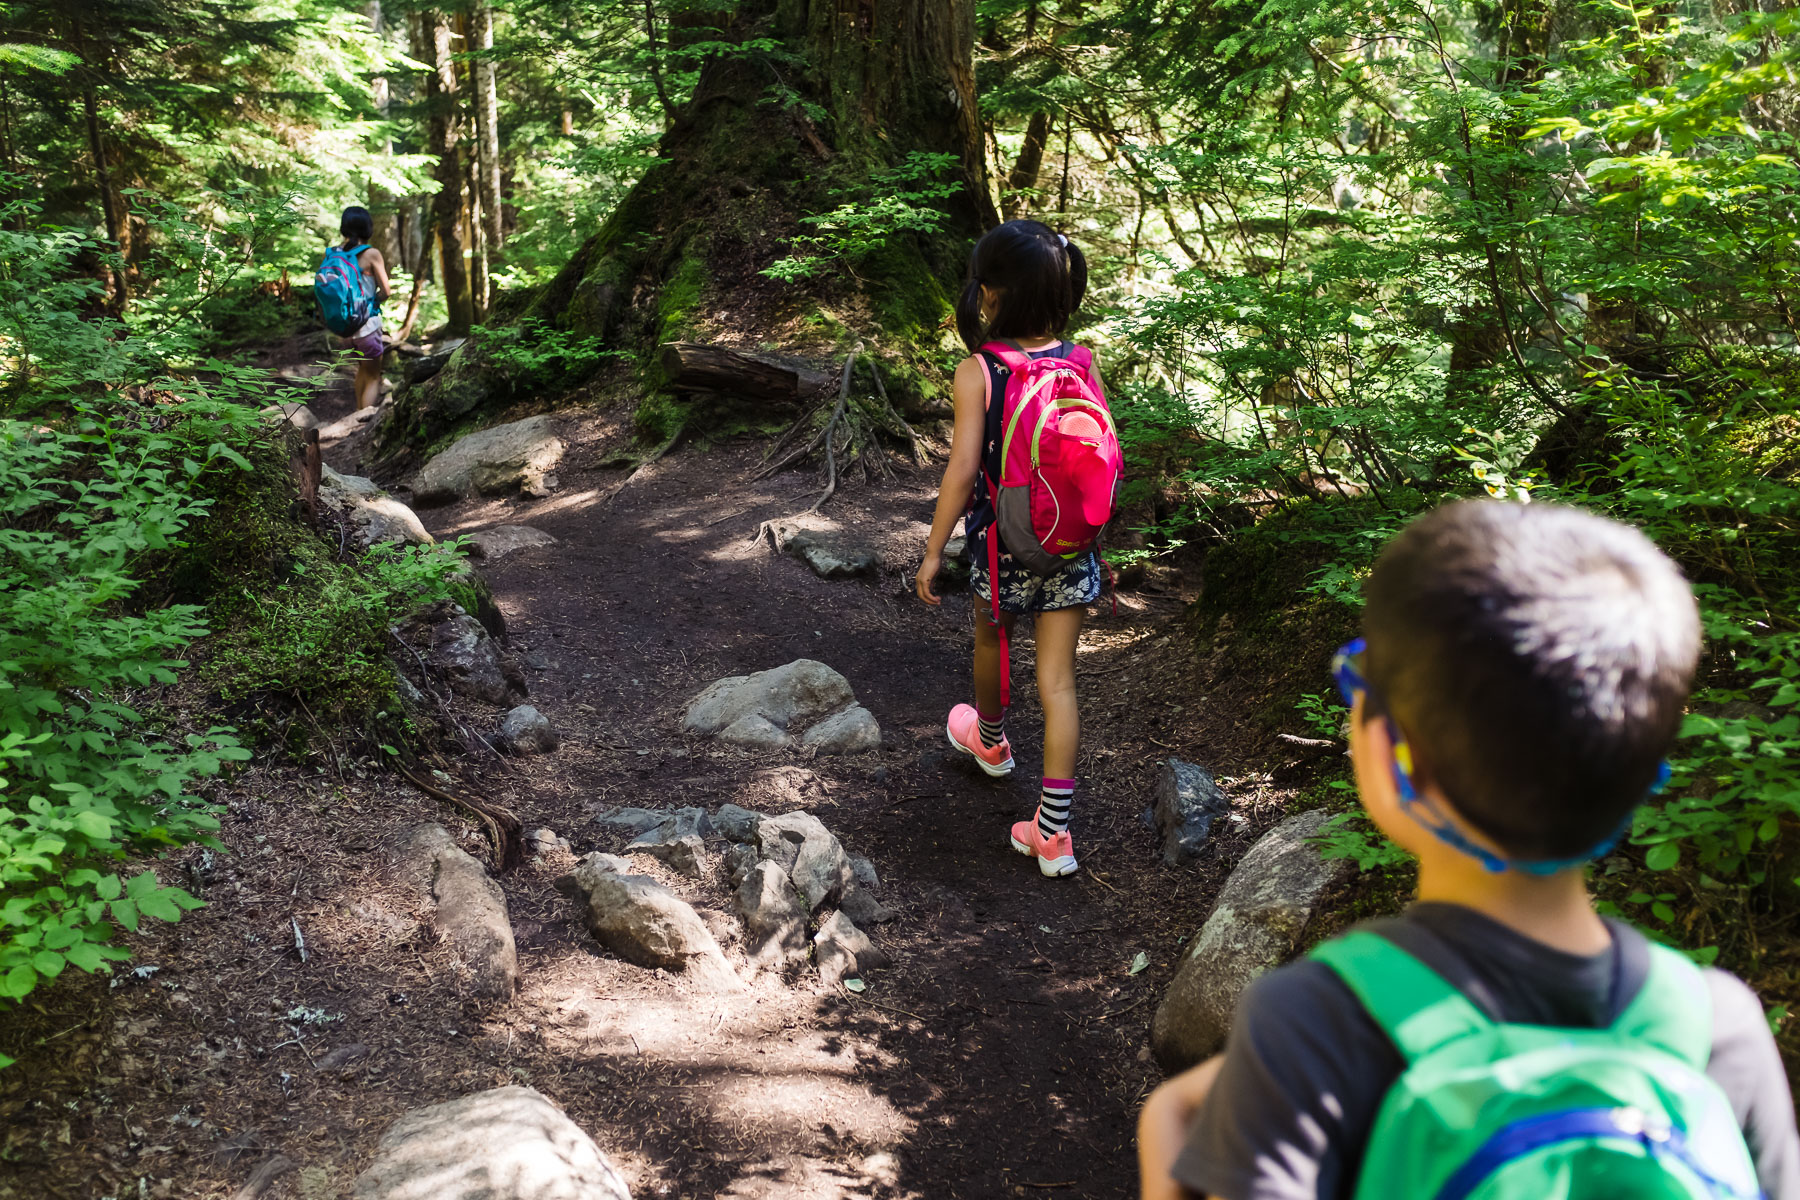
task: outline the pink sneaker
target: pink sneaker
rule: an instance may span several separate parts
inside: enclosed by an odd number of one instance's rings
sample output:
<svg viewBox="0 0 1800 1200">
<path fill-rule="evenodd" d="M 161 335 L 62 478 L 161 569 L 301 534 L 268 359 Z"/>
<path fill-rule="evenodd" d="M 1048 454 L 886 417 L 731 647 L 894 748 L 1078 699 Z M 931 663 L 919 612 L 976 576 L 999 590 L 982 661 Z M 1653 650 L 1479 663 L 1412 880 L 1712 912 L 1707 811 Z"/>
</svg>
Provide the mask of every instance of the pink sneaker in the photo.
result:
<svg viewBox="0 0 1800 1200">
<path fill-rule="evenodd" d="M 955 748 L 971 755 L 982 770 L 991 777 L 1005 777 L 1012 772 L 1014 765 L 1010 744 L 1004 737 L 996 746 L 990 748 L 983 745 L 979 729 L 979 714 L 972 705 L 960 704 L 952 709 L 947 720 L 946 731 L 949 742 Z"/>
<path fill-rule="evenodd" d="M 1051 878 L 1073 874 L 1079 867 L 1073 852 L 1071 835 L 1065 830 L 1047 838 L 1041 833 L 1035 811 L 1032 819 L 1014 824 L 1011 831 L 1011 844 L 1017 852 L 1037 859 L 1041 873 Z"/>
</svg>

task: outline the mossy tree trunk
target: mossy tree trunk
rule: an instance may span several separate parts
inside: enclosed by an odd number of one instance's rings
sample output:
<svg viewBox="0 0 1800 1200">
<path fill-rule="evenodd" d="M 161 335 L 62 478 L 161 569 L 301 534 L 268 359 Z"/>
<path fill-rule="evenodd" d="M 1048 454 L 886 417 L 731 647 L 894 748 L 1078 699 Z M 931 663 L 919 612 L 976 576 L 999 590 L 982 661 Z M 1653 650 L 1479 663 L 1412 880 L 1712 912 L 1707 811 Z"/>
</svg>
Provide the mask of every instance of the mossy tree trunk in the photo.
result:
<svg viewBox="0 0 1800 1200">
<path fill-rule="evenodd" d="M 741 48 L 708 61 L 660 144 L 659 160 L 558 275 L 535 295 L 523 316 L 634 353 L 652 392 L 662 384 L 656 349 L 669 341 L 720 341 L 750 348 L 770 339 L 790 347 L 794 322 L 827 308 L 839 322 L 893 350 L 939 340 L 972 239 L 997 219 L 989 188 L 972 71 L 973 0 L 743 0 L 730 19 L 724 39 Z M 930 235 L 897 234 L 879 251 L 816 280 L 782 284 L 759 273 L 789 253 L 805 216 L 826 212 L 868 190 L 871 172 L 898 164 L 914 151 L 953 155 L 957 191 L 943 203 L 943 227 Z M 458 353 L 428 393 L 405 398 L 383 430 L 386 447 L 433 438 L 478 410 L 542 388 L 542 381 L 511 378 L 489 346 L 477 341 Z"/>
</svg>

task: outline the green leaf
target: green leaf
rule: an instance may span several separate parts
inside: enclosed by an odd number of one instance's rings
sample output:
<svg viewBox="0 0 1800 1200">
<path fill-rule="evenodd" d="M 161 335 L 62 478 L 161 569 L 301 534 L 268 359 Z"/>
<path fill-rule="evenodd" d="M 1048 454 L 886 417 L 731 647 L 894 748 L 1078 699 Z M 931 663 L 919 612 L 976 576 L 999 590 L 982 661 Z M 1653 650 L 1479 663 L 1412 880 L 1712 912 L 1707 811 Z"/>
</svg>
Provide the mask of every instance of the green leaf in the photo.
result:
<svg viewBox="0 0 1800 1200">
<path fill-rule="evenodd" d="M 181 915 L 181 910 L 166 892 L 157 892 L 140 897 L 136 902 L 139 909 L 142 914 L 170 923 L 179 922 Z"/>
<path fill-rule="evenodd" d="M 155 892 L 161 883 L 153 871 L 144 871 L 132 878 L 125 887 L 125 895 L 133 899 L 141 899 Z"/>
<path fill-rule="evenodd" d="M 112 902 L 109 906 L 112 915 L 115 920 L 129 930 L 135 932 L 139 926 L 137 902 L 131 899 L 120 899 Z"/>
<path fill-rule="evenodd" d="M 117 899 L 122 891 L 122 879 L 116 874 L 102 878 L 95 886 L 95 892 L 101 899 L 109 901 Z"/>
<path fill-rule="evenodd" d="M 1650 848 L 1645 857 L 1646 868 L 1655 871 L 1666 871 L 1676 866 L 1680 858 L 1680 847 L 1674 842 L 1664 842 Z"/>
<path fill-rule="evenodd" d="M 1139 951 L 1133 958 L 1128 969 L 1128 975 L 1134 976 L 1146 970 L 1149 965 L 1149 958 L 1146 952 Z"/>
<path fill-rule="evenodd" d="M 65 959 L 63 955 L 53 951 L 45 950 L 37 953 L 32 959 L 32 965 L 40 975 L 49 978 L 53 978 L 60 974 L 65 964 Z"/>
<path fill-rule="evenodd" d="M 865 982 L 859 978 L 853 977 L 849 977 L 842 980 L 842 984 L 847 990 L 858 993 L 863 992 L 866 988 Z"/>
<path fill-rule="evenodd" d="M 21 965 L 13 968 L 0 978 L 0 997 L 19 999 L 30 993 L 36 985 L 37 974 L 31 966 Z"/>
<path fill-rule="evenodd" d="M 72 819 L 73 828 L 95 842 L 111 840 L 113 834 L 114 823 L 111 819 L 100 813 L 90 809 L 77 812 Z"/>
</svg>

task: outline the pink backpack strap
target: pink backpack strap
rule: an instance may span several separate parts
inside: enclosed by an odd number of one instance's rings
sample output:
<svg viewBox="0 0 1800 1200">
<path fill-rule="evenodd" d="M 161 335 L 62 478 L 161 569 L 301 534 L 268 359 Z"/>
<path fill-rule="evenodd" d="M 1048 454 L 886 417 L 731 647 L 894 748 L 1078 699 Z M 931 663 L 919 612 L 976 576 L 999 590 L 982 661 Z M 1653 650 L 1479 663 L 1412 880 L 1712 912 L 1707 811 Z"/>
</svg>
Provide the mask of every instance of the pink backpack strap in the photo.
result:
<svg viewBox="0 0 1800 1200">
<path fill-rule="evenodd" d="M 1029 368 L 1031 361 L 1030 357 L 1011 345 L 997 341 L 990 341 L 979 348 L 994 355 L 1011 370 L 1016 371 Z"/>
</svg>

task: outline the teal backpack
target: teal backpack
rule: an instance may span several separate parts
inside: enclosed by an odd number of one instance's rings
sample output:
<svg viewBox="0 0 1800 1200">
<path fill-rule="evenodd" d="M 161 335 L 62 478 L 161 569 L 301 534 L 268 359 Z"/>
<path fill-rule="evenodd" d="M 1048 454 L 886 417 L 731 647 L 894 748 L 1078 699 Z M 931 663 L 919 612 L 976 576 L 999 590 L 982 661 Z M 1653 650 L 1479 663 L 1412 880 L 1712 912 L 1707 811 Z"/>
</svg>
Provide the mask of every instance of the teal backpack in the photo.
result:
<svg viewBox="0 0 1800 1200">
<path fill-rule="evenodd" d="M 336 247 L 328 248 L 315 276 L 315 298 L 325 325 L 333 333 L 343 336 L 353 336 L 374 314 L 373 302 L 365 284 L 358 257 L 365 244 L 352 251 Z"/>
<path fill-rule="evenodd" d="M 1704 1073 L 1712 1041 L 1711 997 L 1700 969 L 1674 950 L 1652 944 L 1649 973 L 1640 993 L 1609 1029 L 1579 1029 L 1492 1022 L 1435 971 L 1373 931 L 1353 931 L 1315 949 L 1311 956 L 1335 970 L 1405 1059 L 1406 1069 L 1387 1094 L 1375 1121 L 1357 1181 L 1355 1200 L 1601 1200 L 1750 1200 L 1761 1195 L 1741 1131 L 1722 1091 Z"/>
</svg>

